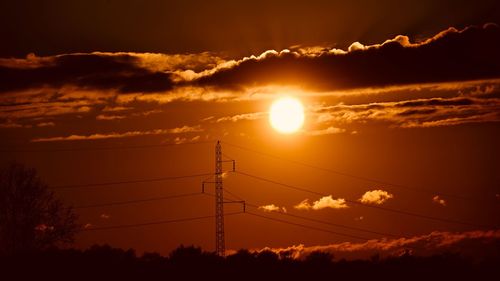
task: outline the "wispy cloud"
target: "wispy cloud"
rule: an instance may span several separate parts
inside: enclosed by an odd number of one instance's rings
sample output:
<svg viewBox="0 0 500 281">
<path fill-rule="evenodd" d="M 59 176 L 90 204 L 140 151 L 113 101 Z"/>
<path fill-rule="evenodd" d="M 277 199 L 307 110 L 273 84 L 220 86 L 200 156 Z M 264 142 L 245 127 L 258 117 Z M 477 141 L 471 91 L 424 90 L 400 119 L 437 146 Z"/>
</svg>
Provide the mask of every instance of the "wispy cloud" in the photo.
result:
<svg viewBox="0 0 500 281">
<path fill-rule="evenodd" d="M 99 133 L 87 135 L 77 135 L 63 136 L 42 138 L 38 138 L 32 139 L 32 142 L 40 142 L 63 141 L 91 140 L 132 137 L 148 135 L 178 134 L 184 133 L 188 133 L 199 132 L 203 131 L 200 126 L 184 126 L 176 128 L 168 129 L 160 129 L 144 131 L 130 131 L 119 133 L 111 133 L 101 134 Z"/>
<path fill-rule="evenodd" d="M 268 114 L 265 112 L 255 112 L 251 113 L 247 113 L 229 116 L 221 117 L 216 120 L 217 123 L 222 122 L 230 121 L 235 122 L 243 120 L 256 120 L 264 117 Z"/>
<path fill-rule="evenodd" d="M 311 130 L 305 131 L 305 134 L 311 136 L 318 136 L 336 134 L 343 133 L 347 130 L 344 129 L 331 126 L 325 129 L 313 130 Z"/>
<path fill-rule="evenodd" d="M 478 122 L 496 122 L 500 121 L 500 99 L 495 98 L 483 99 L 468 97 L 454 97 L 452 98 L 435 98 L 411 100 L 392 102 L 385 102 L 349 105 L 341 104 L 330 106 L 318 106 L 312 110 L 312 114 L 316 117 L 316 122 L 320 124 L 342 124 L 374 122 L 387 122 L 391 124 L 395 127 L 405 128 L 426 127 L 447 126 Z"/>
<path fill-rule="evenodd" d="M 100 114 L 96 116 L 97 121 L 98 120 L 119 120 L 124 119 L 127 117 L 123 115 L 110 115 Z"/>
<path fill-rule="evenodd" d="M 53 122 L 42 122 L 35 125 L 38 127 L 51 127 L 55 126 L 55 123 Z"/>
<path fill-rule="evenodd" d="M 200 140 L 201 137 L 198 135 L 190 138 L 186 137 L 177 137 L 173 140 L 175 144 L 180 144 L 192 142 L 196 142 L 196 141 Z"/>
</svg>

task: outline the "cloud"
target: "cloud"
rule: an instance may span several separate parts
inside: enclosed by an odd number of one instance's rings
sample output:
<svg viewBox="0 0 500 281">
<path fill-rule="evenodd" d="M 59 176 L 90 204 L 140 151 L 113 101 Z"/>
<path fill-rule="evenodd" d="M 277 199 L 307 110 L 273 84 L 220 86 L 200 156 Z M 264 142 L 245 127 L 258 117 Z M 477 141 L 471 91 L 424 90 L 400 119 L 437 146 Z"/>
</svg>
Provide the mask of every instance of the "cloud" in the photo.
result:
<svg viewBox="0 0 500 281">
<path fill-rule="evenodd" d="M 25 127 L 21 124 L 15 122 L 10 119 L 9 119 L 4 122 L 5 123 L 0 123 L 0 128 L 22 128 Z"/>
<path fill-rule="evenodd" d="M 195 80 L 199 85 L 228 88 L 239 88 L 251 85 L 264 85 L 268 84 L 285 85 L 295 85 L 317 90 L 335 90 L 439 82 L 485 79 L 500 77 L 500 55 L 497 51 L 500 47 L 500 28 L 496 25 L 486 25 L 482 27 L 472 26 L 459 31 L 452 27 L 421 43 L 411 43 L 407 36 L 400 35 L 381 44 L 366 46 L 358 42 L 352 44 L 346 53 L 324 51 L 316 52 L 314 56 L 292 51 L 280 52 L 267 52 L 265 55 L 242 60 L 230 67 L 221 69 Z M 458 63 L 468 67 L 457 67 Z"/>
<path fill-rule="evenodd" d="M 268 114 L 265 112 L 255 112 L 251 113 L 247 113 L 229 116 L 221 117 L 216 120 L 217 123 L 229 121 L 235 122 L 243 120 L 255 120 L 259 119 L 263 117 Z"/>
<path fill-rule="evenodd" d="M 268 50 L 259 55 L 229 60 L 223 59 L 216 54 L 207 52 L 195 54 L 165 54 L 122 52 L 109 53 L 103 52 L 62 54 L 55 56 L 41 57 L 31 54 L 24 59 L 14 58 L 0 58 L 0 92 L 20 91 L 45 87 L 55 89 L 70 86 L 86 89 L 111 90 L 121 93 L 162 93 L 169 94 L 173 89 L 181 87 L 239 89 L 250 86 L 269 85 L 293 85 L 319 90 L 335 90 L 437 82 L 474 80 L 500 77 L 500 55 L 497 51 L 500 47 L 500 27 L 490 24 L 482 27 L 471 26 L 461 30 L 450 28 L 420 43 L 413 43 L 408 36 L 399 35 L 380 44 L 364 45 L 359 42 L 353 42 L 346 51 L 322 47 L 304 47 L 280 51 Z M 468 67 L 456 67 L 457 63 Z"/>
<path fill-rule="evenodd" d="M 364 123 L 371 121 L 379 121 L 392 123 L 393 127 L 407 128 L 426 127 L 448 126 L 480 122 L 496 122 L 500 121 L 500 99 L 496 98 L 453 97 L 449 98 L 433 98 L 409 100 L 393 102 L 382 102 L 362 104 L 346 105 L 341 103 L 336 105 L 328 106 L 318 106 L 312 109 L 312 115 L 316 117 L 316 122 L 324 125 L 335 124 Z"/>
<path fill-rule="evenodd" d="M 93 92 L 83 91 L 76 89 L 65 89 L 65 93 L 46 91 L 44 90 L 32 92 L 22 92 L 14 94 L 6 94 L 0 95 L 0 118 L 19 119 L 32 119 L 39 122 L 39 118 L 43 118 L 63 115 L 68 114 L 82 114 L 91 113 L 98 106 L 106 103 L 106 94 L 97 94 Z"/>
<path fill-rule="evenodd" d="M 319 210 L 327 208 L 339 209 L 348 208 L 345 199 L 341 198 L 335 199 L 334 200 L 330 194 L 329 196 L 325 196 L 316 201 L 313 202 L 313 204 L 310 204 L 308 199 L 306 199 L 302 201 L 298 204 L 294 206 L 295 209 L 302 210 Z"/>
<path fill-rule="evenodd" d="M 298 204 L 294 206 L 295 209 L 302 210 L 310 210 L 312 208 L 311 204 L 310 204 L 308 199 L 305 199 Z"/>
<path fill-rule="evenodd" d="M 133 109 L 134 108 L 129 107 L 119 106 L 110 106 L 106 105 L 102 110 L 102 112 L 116 112 L 125 111 Z"/>
<path fill-rule="evenodd" d="M 498 256 L 498 243 L 500 243 L 500 230 L 477 230 L 479 231 L 455 232 L 448 232 L 436 231 L 429 234 L 415 236 L 390 239 L 386 238 L 369 240 L 361 243 L 345 242 L 334 244 L 319 246 L 313 246 L 307 247 L 301 244 L 284 248 L 266 248 L 256 251 L 270 250 L 281 256 L 288 256 L 297 259 L 303 259 L 311 253 L 317 251 L 332 253 L 336 259 L 367 259 L 375 254 L 379 254 L 382 257 L 397 255 L 402 252 L 410 252 L 416 255 L 427 256 L 441 253 L 450 252 L 460 253 L 466 256 L 479 258 L 489 255 L 493 255 Z"/>
<path fill-rule="evenodd" d="M 306 135 L 314 136 L 318 136 L 334 134 L 342 133 L 346 131 L 345 129 L 344 129 L 331 126 L 325 129 L 315 130 L 304 131 Z"/>
<path fill-rule="evenodd" d="M 412 128 L 447 126 L 483 122 L 496 122 L 500 120 L 500 98 L 499 89 L 500 63 L 498 26 L 488 25 L 483 27 L 470 27 L 463 30 L 448 29 L 429 39 L 416 43 L 406 36 L 401 35 L 378 44 L 368 45 L 354 43 L 346 50 L 318 46 L 296 47 L 280 51 L 268 50 L 259 55 L 225 60 L 215 53 L 183 54 L 164 54 L 121 52 L 110 53 L 100 52 L 65 54 L 41 57 L 31 54 L 25 58 L 0 58 L 0 128 L 26 128 L 53 121 L 65 129 L 65 122 L 60 120 L 72 117 L 105 121 L 144 116 L 156 112 L 153 107 L 175 102 L 239 102 L 274 98 L 280 92 L 291 92 L 299 96 L 332 97 L 337 99 L 333 105 L 319 107 L 309 115 L 320 125 L 303 133 L 314 136 L 342 133 L 347 123 L 390 122 L 391 127 Z M 210 122 L 235 122 L 243 120 L 257 120 L 266 116 L 267 112 L 252 112 L 223 116 L 215 116 Z M 379 96 L 395 97 L 395 91 L 409 91 L 421 98 L 408 101 L 393 101 Z M 455 91 L 455 97 L 430 98 L 421 92 L 436 90 Z M 464 85 L 478 79 L 494 81 L 484 86 Z M 463 87 L 477 87 L 468 95 L 463 95 Z M 352 96 L 363 97 L 364 102 L 348 100 Z M 465 68 L 454 67 L 458 63 L 469 66 Z M 398 94 L 397 99 L 408 96 Z"/>
<path fill-rule="evenodd" d="M 394 198 L 393 194 L 386 192 L 388 191 L 378 190 L 373 190 L 365 192 L 359 200 L 361 203 L 368 204 L 374 204 L 378 205 L 382 204 L 389 199 Z"/>
<path fill-rule="evenodd" d="M 127 117 L 123 115 L 110 115 L 100 114 L 96 116 L 96 120 L 117 120 L 124 119 Z"/>
<path fill-rule="evenodd" d="M 38 127 L 51 127 L 55 126 L 55 123 L 53 122 L 42 122 L 35 125 Z"/>
<path fill-rule="evenodd" d="M 266 205 L 260 206 L 257 208 L 266 212 L 279 212 L 286 213 L 287 211 L 285 207 L 280 207 L 273 204 L 270 204 Z"/>
<path fill-rule="evenodd" d="M 107 121 L 112 120 L 121 120 L 125 119 L 129 117 L 144 117 L 153 114 L 161 113 L 163 111 L 161 110 L 143 110 L 141 111 L 132 113 L 124 114 L 126 113 L 118 114 L 100 114 L 96 116 L 96 120 L 103 120 Z M 125 110 L 131 111 L 129 110 L 132 108 L 123 109 L 119 109 L 119 107 L 113 109 L 113 111 L 109 111 L 109 109 L 107 112 L 123 112 Z M 102 112 L 106 112 L 105 110 L 103 108 Z"/>
<path fill-rule="evenodd" d="M 159 71 L 141 66 L 141 60 L 136 56 L 124 53 L 107 54 L 103 53 L 75 53 L 39 58 L 35 56 L 28 56 L 25 60 L 17 59 L 0 59 L 0 92 L 6 92 L 45 87 L 60 88 L 67 85 L 71 85 L 86 89 L 113 89 L 123 93 L 166 91 L 173 88 L 175 73 Z"/>
<path fill-rule="evenodd" d="M 432 198 L 433 202 L 443 206 L 446 206 L 447 204 L 447 202 L 438 195 L 437 195 Z"/>
<path fill-rule="evenodd" d="M 185 143 L 194 142 L 198 141 L 201 137 L 198 135 L 191 138 L 185 137 L 177 137 L 172 141 L 176 144 L 181 144 Z"/>
<path fill-rule="evenodd" d="M 55 137 L 37 138 L 30 140 L 33 142 L 40 142 L 63 141 L 68 141 L 91 140 L 119 138 L 134 137 L 138 136 L 151 135 L 176 134 L 188 133 L 199 132 L 204 131 L 198 126 L 184 126 L 176 128 L 168 129 L 160 129 L 144 131 L 130 131 L 119 133 L 114 132 L 110 133 L 101 134 L 99 133 L 87 135 L 79 135 L 61 136 Z M 198 135 L 191 140 L 195 140 L 200 139 Z"/>
<path fill-rule="evenodd" d="M 112 217 L 108 214 L 104 213 L 100 215 L 100 218 L 104 220 L 107 220 L 111 218 Z"/>
<path fill-rule="evenodd" d="M 168 133 L 176 134 L 185 133 L 202 132 L 203 130 L 199 125 L 195 126 L 190 126 L 184 125 L 184 126 L 171 129 L 167 130 Z"/>
</svg>

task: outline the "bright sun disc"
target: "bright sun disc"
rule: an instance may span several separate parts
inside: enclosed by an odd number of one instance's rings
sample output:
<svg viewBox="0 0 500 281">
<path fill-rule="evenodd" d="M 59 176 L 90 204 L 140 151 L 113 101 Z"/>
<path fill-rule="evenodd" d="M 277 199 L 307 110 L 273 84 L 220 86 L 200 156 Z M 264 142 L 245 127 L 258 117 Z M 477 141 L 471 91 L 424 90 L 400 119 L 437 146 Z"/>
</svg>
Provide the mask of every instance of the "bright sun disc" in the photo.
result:
<svg viewBox="0 0 500 281">
<path fill-rule="evenodd" d="M 298 99 L 288 97 L 284 97 L 279 99 L 274 102 L 271 107 L 269 116 L 272 127 L 281 133 L 288 134 L 293 133 L 297 131 L 302 127 L 304 120 L 304 111 L 303 107 L 301 103 Z"/>
</svg>

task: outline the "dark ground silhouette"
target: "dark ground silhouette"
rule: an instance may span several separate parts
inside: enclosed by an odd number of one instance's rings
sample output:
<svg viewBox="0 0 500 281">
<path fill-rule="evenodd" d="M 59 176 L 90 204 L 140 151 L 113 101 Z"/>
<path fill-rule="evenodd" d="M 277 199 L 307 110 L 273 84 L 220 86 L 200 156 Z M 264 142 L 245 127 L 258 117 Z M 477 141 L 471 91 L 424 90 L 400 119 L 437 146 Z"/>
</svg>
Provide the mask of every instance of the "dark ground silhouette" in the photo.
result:
<svg viewBox="0 0 500 281">
<path fill-rule="evenodd" d="M 67 248 L 78 228 L 76 217 L 71 208 L 64 206 L 38 177 L 35 170 L 27 168 L 19 164 L 13 164 L 8 168 L 0 171 L 0 281 L 7 280 L 214 280 L 310 280 L 318 279 L 337 280 L 426 280 L 476 280 L 497 279 L 500 274 L 500 243 L 483 245 L 482 258 L 470 258 L 454 253 L 447 253 L 431 256 L 412 256 L 409 251 L 401 255 L 382 258 L 375 256 L 366 260 L 352 260 L 336 259 L 332 254 L 325 252 L 313 252 L 302 259 L 293 259 L 290 252 L 283 252 L 281 256 L 271 251 L 252 252 L 243 250 L 223 258 L 194 246 L 185 247 L 181 246 L 166 256 L 155 253 L 146 253 L 139 256 L 135 251 L 96 245 L 84 250 Z"/>
<path fill-rule="evenodd" d="M 242 250 L 225 258 L 221 258 L 210 252 L 205 252 L 200 248 L 191 246 L 187 247 L 181 246 L 173 251 L 169 256 L 163 256 L 157 253 L 145 253 L 139 257 L 133 249 L 125 250 L 111 247 L 106 245 L 101 246 L 97 245 L 85 250 L 67 249 L 53 249 L 14 256 L 3 256 L 0 260 L 1 277 L 10 277 L 2 280 L 143 280 L 303 280 L 325 279 L 330 280 L 360 280 L 364 279 L 377 280 L 495 280 L 500 274 L 500 256 L 472 260 L 459 255 L 449 253 L 426 257 L 419 257 L 406 254 L 382 259 L 377 256 L 367 260 L 337 260 L 330 254 L 322 252 L 314 252 L 302 260 L 296 260 L 267 251 L 256 253 Z"/>
</svg>

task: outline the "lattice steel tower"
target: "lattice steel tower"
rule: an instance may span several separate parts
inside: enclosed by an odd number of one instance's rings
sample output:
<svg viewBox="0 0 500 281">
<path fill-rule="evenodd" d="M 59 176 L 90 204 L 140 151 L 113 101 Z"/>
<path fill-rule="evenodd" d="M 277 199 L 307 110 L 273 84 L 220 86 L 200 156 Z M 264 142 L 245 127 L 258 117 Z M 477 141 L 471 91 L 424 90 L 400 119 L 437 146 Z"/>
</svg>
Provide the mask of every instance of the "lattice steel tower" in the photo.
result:
<svg viewBox="0 0 500 281">
<path fill-rule="evenodd" d="M 222 165 L 223 162 L 222 157 L 222 153 L 220 141 L 218 141 L 216 145 L 215 158 L 216 161 L 215 166 L 215 189 L 216 197 L 215 195 L 216 218 L 216 254 L 220 256 L 225 256 L 225 247 L 224 224 L 224 212 L 223 185 L 222 178 L 223 174 Z"/>
</svg>

